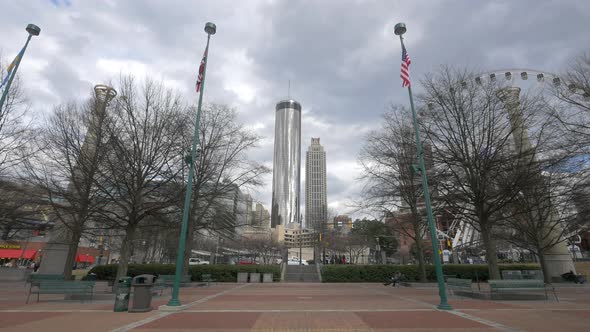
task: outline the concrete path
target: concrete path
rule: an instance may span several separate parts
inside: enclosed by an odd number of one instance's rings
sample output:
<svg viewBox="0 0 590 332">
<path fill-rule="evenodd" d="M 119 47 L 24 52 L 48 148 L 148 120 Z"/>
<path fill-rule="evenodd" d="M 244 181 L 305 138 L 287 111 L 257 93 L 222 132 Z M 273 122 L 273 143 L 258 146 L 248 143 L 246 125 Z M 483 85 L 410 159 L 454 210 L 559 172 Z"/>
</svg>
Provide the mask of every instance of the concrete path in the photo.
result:
<svg viewBox="0 0 590 332">
<path fill-rule="evenodd" d="M 76 301 L 64 301 L 61 296 L 42 295 L 39 303 L 24 304 L 26 295 L 23 283 L 0 283 L 0 331 L 60 331 L 81 330 L 85 332 L 102 331 L 130 331 L 141 332 L 164 331 L 229 331 L 233 332 L 250 331 L 373 331 L 377 332 L 394 331 L 584 331 L 590 326 L 590 287 L 558 289 L 560 302 L 535 300 L 529 301 L 498 301 L 467 299 L 450 297 L 450 303 L 456 309 L 449 312 L 436 310 L 435 306 L 438 302 L 437 289 L 394 288 L 376 284 L 311 284 L 293 283 L 257 284 L 219 284 L 206 288 L 181 288 L 181 303 L 187 307 L 179 312 L 158 311 L 158 307 L 169 300 L 169 292 L 154 298 L 152 305 L 155 310 L 147 313 L 113 313 L 113 300 L 101 300 L 91 303 Z"/>
</svg>

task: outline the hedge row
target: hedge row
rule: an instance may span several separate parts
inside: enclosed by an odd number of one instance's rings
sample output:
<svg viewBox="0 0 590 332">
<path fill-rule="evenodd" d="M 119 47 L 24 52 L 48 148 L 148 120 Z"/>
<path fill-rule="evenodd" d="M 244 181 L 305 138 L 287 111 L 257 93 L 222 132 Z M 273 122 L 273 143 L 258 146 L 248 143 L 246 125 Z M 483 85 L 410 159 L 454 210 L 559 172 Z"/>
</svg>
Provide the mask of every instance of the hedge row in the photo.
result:
<svg viewBox="0 0 590 332">
<path fill-rule="evenodd" d="M 212 278 L 220 282 L 236 282 L 238 272 L 246 272 L 273 273 L 273 280 L 280 281 L 280 265 L 195 265 L 189 267 L 189 272 L 192 281 L 201 281 L 202 274 L 211 274 Z M 175 273 L 175 265 L 171 264 L 130 264 L 127 275 L 133 277 L 142 274 L 147 274 L 170 275 Z M 96 266 L 89 271 L 89 274 L 92 273 L 96 274 L 98 280 L 114 280 L 117 272 L 117 264 L 106 265 Z"/>
<path fill-rule="evenodd" d="M 398 271 L 402 273 L 407 281 L 412 282 L 419 281 L 420 277 L 420 273 L 417 265 L 324 265 L 322 273 L 322 278 L 323 282 L 382 282 Z M 476 280 L 484 281 L 489 279 L 488 265 L 447 264 L 443 266 L 443 274 L 450 275 L 460 278 Z M 541 266 L 533 264 L 500 264 L 500 271 L 505 270 L 539 270 Z M 428 281 L 436 281 L 435 269 L 433 265 L 426 265 L 426 272 Z"/>
</svg>

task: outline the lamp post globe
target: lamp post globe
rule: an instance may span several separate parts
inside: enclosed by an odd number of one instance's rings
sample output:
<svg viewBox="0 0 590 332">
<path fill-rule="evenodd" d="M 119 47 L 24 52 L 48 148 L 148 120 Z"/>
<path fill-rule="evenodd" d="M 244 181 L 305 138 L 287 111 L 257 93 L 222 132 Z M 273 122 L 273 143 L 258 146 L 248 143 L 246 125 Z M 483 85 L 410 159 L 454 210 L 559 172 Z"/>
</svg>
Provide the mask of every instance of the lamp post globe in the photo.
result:
<svg viewBox="0 0 590 332">
<path fill-rule="evenodd" d="M 399 23 L 395 25 L 394 30 L 395 35 L 402 35 L 407 31 L 405 23 Z"/>
<path fill-rule="evenodd" d="M 33 24 L 28 24 L 26 28 L 26 30 L 30 35 L 37 36 L 40 34 L 41 30 L 37 25 Z"/>
<path fill-rule="evenodd" d="M 212 35 L 216 33 L 216 26 L 215 24 L 211 22 L 207 22 L 204 29 L 207 34 Z"/>
</svg>

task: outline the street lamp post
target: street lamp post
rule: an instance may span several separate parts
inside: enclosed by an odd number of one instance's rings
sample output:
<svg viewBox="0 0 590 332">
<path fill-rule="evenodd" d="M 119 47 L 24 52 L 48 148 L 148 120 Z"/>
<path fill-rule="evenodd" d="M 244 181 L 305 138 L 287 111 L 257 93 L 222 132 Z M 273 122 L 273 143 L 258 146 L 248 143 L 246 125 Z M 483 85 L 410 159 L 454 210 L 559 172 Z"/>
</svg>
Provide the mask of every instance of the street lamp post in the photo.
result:
<svg viewBox="0 0 590 332">
<path fill-rule="evenodd" d="M 441 263 L 437 241 L 437 235 L 431 206 L 430 197 L 424 160 L 423 156 L 422 145 L 419 133 L 419 129 L 417 121 L 417 117 L 414 105 L 411 85 L 408 85 L 408 90 L 409 96 L 416 142 L 417 146 L 417 154 L 419 162 L 419 169 L 421 174 L 424 197 L 427 213 L 427 217 L 433 250 L 433 255 L 439 291 L 440 303 L 437 307 L 444 310 L 452 310 L 452 307 L 448 304 L 447 300 L 442 267 Z M 403 39 L 402 35 L 406 32 L 406 25 L 402 23 L 395 24 L 394 33 L 399 36 L 402 47 L 404 49 Z"/>
<path fill-rule="evenodd" d="M 37 26 L 33 24 L 27 24 L 26 30 L 29 34 L 25 44 L 23 48 L 19 53 L 16 58 L 16 62 L 14 68 L 10 74 L 10 76 L 5 88 L 4 89 L 2 96 L 0 100 L 0 111 L 2 110 L 4 103 L 6 99 L 12 82 L 15 76 L 22 58 L 30 41 L 33 36 L 39 36 L 41 29 Z"/>
<path fill-rule="evenodd" d="M 196 160 L 196 150 L 199 143 L 199 134 L 200 118 L 202 103 L 206 71 L 206 67 L 208 59 L 208 49 L 210 40 L 210 36 L 216 33 L 216 25 L 210 22 L 206 23 L 204 30 L 207 34 L 207 44 L 205 53 L 203 70 L 199 96 L 197 113 L 192 146 L 191 151 L 191 157 L 189 161 L 189 170 L 186 189 L 183 216 L 179 241 L 179 245 L 178 249 L 174 283 L 173 285 L 172 296 L 168 303 L 168 306 L 180 306 L 179 295 L 179 291 L 180 283 L 184 260 L 184 253 L 185 249 L 191 198 L 192 194 L 192 185 L 194 174 L 194 164 Z"/>
</svg>

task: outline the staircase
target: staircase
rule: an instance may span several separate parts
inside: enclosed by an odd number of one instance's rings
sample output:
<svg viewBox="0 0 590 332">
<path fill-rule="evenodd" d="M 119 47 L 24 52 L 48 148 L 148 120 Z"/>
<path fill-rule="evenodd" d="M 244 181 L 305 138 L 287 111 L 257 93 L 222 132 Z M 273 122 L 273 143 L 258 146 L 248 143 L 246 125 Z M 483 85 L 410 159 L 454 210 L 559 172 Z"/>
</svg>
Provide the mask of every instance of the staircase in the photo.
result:
<svg viewBox="0 0 590 332">
<path fill-rule="evenodd" d="M 320 281 L 317 268 L 315 265 L 286 265 L 286 270 L 284 280 L 284 282 L 298 282 L 319 283 Z"/>
</svg>

